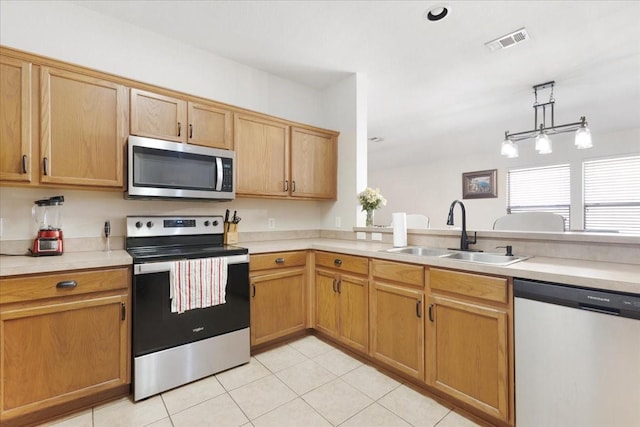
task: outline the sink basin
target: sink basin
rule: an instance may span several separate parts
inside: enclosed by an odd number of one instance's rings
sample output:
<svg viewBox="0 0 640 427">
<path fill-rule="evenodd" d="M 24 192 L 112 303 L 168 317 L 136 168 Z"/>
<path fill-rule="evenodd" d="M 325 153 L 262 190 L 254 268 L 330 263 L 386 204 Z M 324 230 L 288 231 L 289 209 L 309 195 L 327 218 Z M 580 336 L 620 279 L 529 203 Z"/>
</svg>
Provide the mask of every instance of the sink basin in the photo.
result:
<svg viewBox="0 0 640 427">
<path fill-rule="evenodd" d="M 444 255 L 441 257 L 451 259 L 470 262 L 503 266 L 508 265 L 530 258 L 531 257 L 513 256 L 509 256 L 495 253 L 475 252 L 457 252 Z"/>
<path fill-rule="evenodd" d="M 413 255 L 431 257 L 439 257 L 445 255 L 451 254 L 451 251 L 446 250 L 442 249 L 438 249 L 422 247 L 402 247 L 398 248 L 394 248 L 385 250 L 385 252 L 400 253 Z"/>
</svg>

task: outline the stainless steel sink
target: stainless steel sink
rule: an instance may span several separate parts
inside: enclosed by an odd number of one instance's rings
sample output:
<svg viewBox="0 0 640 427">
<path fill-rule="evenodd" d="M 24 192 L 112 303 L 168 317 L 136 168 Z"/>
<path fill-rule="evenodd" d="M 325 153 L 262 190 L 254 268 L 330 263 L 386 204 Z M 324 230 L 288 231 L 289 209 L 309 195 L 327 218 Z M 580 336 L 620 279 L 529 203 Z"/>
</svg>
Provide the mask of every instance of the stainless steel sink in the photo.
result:
<svg viewBox="0 0 640 427">
<path fill-rule="evenodd" d="M 400 253 L 420 256 L 431 257 L 438 257 L 450 254 L 453 252 L 446 250 L 442 249 L 438 249 L 423 247 L 402 247 L 400 248 L 394 248 L 386 250 L 384 252 L 396 253 Z"/>
<path fill-rule="evenodd" d="M 506 266 L 529 258 L 531 257 L 515 256 L 509 256 L 495 253 L 477 252 L 454 252 L 442 256 L 442 258 L 485 264 Z"/>
</svg>

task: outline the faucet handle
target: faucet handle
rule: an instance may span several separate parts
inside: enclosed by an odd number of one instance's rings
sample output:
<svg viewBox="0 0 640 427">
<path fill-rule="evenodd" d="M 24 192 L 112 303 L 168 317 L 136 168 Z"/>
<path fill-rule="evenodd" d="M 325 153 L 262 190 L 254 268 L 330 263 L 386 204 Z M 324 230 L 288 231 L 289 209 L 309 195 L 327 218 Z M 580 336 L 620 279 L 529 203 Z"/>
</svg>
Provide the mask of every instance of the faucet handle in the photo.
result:
<svg viewBox="0 0 640 427">
<path fill-rule="evenodd" d="M 505 248 L 506 250 L 505 256 L 514 256 L 512 252 L 512 247 L 511 245 L 508 245 L 504 246 L 498 246 L 495 248 Z"/>
</svg>

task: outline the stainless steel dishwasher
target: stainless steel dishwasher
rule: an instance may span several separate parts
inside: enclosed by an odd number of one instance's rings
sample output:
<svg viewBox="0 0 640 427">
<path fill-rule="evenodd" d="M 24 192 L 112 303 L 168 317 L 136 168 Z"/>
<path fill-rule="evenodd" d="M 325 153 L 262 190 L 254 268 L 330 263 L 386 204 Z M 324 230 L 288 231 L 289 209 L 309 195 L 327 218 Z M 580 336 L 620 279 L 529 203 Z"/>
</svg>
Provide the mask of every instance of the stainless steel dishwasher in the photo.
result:
<svg viewBox="0 0 640 427">
<path fill-rule="evenodd" d="M 623 427 L 640 426 L 640 295 L 608 292 L 532 280 L 514 279 L 514 292 L 516 411 L 516 427 L 538 426 Z"/>
</svg>

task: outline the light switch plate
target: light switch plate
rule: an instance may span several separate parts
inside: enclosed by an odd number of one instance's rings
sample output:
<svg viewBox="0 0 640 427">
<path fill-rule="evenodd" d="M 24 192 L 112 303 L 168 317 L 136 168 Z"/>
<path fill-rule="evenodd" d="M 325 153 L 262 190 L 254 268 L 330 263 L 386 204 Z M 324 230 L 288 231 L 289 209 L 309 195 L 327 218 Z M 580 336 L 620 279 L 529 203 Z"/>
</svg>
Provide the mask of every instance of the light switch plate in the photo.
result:
<svg viewBox="0 0 640 427">
<path fill-rule="evenodd" d="M 366 240 L 366 233 L 364 232 L 357 232 L 356 234 L 356 238 L 359 240 Z"/>
</svg>

